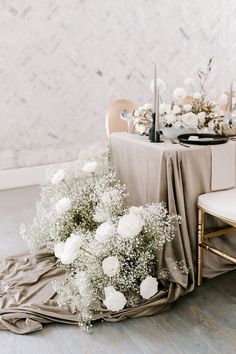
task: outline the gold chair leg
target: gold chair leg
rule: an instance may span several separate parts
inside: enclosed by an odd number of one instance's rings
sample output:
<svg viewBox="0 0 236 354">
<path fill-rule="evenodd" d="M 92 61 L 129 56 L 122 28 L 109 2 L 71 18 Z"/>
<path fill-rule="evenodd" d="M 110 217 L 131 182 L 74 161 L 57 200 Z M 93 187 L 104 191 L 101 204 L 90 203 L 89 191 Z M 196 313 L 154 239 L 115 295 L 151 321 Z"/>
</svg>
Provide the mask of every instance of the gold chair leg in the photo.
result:
<svg viewBox="0 0 236 354">
<path fill-rule="evenodd" d="M 204 211 L 199 208 L 198 211 L 198 253 L 197 272 L 197 285 L 200 286 L 202 285 L 202 279 L 203 261 L 203 248 L 199 245 L 201 245 L 204 239 L 204 230 L 205 226 L 204 223 L 205 215 Z"/>
</svg>

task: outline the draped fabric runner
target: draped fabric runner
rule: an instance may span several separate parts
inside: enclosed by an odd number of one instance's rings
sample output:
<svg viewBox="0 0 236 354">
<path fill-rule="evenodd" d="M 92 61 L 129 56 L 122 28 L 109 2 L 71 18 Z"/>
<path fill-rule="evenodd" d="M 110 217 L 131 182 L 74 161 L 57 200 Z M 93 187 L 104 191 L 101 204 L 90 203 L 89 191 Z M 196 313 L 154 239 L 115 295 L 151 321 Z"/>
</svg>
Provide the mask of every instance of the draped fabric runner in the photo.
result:
<svg viewBox="0 0 236 354">
<path fill-rule="evenodd" d="M 212 191 L 228 189 L 235 186 L 236 176 L 236 164 L 234 163 L 236 159 L 236 153 L 235 142 L 230 141 L 225 144 L 217 145 L 211 145 L 212 164 L 212 168 L 211 189 Z"/>
<path fill-rule="evenodd" d="M 6 258 L 0 265 L 0 329 L 9 330 L 18 334 L 24 334 L 40 330 L 42 329 L 43 324 L 55 322 L 59 322 L 69 324 L 77 324 L 77 316 L 68 309 L 58 307 L 57 298 L 52 286 L 52 281 L 61 279 L 64 275 L 63 270 L 57 267 L 55 257 L 51 255 L 45 250 L 42 250 L 35 255 L 24 254 Z M 182 265 L 179 266 L 170 260 L 164 270 L 169 273 L 169 281 L 165 282 L 162 290 L 149 300 L 143 302 L 137 307 L 126 309 L 116 313 L 112 313 L 101 307 L 98 312 L 94 314 L 95 321 L 101 319 L 113 322 L 122 320 L 131 317 L 136 317 L 153 315 L 166 309 L 181 296 L 185 293 L 188 285 L 188 278 L 187 273 L 183 272 Z M 166 262 L 162 262 L 163 267 Z M 157 272 L 159 267 L 157 264 Z"/>
</svg>

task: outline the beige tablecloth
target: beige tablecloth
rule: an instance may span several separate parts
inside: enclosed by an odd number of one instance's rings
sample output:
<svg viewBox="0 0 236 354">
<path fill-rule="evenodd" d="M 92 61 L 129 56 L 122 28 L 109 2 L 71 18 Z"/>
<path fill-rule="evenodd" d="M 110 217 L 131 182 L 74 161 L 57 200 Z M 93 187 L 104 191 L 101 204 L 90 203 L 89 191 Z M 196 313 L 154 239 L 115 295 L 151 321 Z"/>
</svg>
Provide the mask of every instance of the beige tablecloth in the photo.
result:
<svg viewBox="0 0 236 354">
<path fill-rule="evenodd" d="M 176 144 L 167 141 L 163 143 L 155 144 L 149 142 L 147 137 L 125 133 L 113 133 L 110 139 L 112 157 L 116 170 L 118 179 L 126 185 L 129 193 L 128 200 L 128 204 L 133 205 L 141 205 L 152 202 L 165 201 L 168 206 L 169 212 L 177 213 L 182 216 L 183 220 L 178 231 L 178 234 L 173 242 L 167 246 L 168 252 L 173 254 L 181 249 L 183 258 L 187 259 L 190 267 L 193 271 L 195 267 L 197 256 L 197 216 L 196 203 L 199 195 L 211 191 L 211 175 L 212 171 L 211 150 L 209 146 L 205 146 L 193 145 L 189 148 Z M 206 277 L 213 277 L 223 272 L 230 270 L 235 269 L 235 265 L 208 252 L 204 256 L 204 268 L 203 275 Z M 236 254 L 236 235 L 231 234 L 217 239 L 212 239 L 209 242 L 231 254 Z M 220 223 L 214 218 L 208 217 L 207 226 Z M 231 162 L 236 164 L 236 160 Z"/>
</svg>

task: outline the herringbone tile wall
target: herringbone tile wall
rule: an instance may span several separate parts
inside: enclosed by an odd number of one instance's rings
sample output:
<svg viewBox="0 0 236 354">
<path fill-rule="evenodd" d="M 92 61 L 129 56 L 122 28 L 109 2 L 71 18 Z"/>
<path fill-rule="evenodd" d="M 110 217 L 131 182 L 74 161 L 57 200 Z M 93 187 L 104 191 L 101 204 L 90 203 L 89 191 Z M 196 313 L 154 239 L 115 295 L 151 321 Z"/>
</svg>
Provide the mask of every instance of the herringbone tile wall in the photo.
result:
<svg viewBox="0 0 236 354">
<path fill-rule="evenodd" d="M 81 147 L 105 139 L 104 119 L 106 108 L 113 99 L 122 98 L 129 98 L 141 104 L 151 100 L 149 85 L 153 74 L 153 59 L 158 63 L 159 74 L 168 84 L 168 96 L 175 86 L 181 86 L 185 78 L 193 73 L 200 64 L 205 64 L 210 56 L 214 56 L 214 70 L 209 81 L 209 92 L 213 95 L 228 88 L 230 80 L 236 79 L 236 0 L 230 0 L 88 0 L 0 0 L 0 170 L 75 159 Z"/>
</svg>

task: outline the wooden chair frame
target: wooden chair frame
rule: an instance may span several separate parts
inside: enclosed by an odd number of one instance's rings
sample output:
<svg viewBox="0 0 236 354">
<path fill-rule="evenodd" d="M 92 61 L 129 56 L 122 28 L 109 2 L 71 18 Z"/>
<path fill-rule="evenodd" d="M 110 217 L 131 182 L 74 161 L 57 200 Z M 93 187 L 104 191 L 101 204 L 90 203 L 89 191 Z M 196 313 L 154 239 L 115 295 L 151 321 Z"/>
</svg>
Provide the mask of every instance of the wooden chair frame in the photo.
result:
<svg viewBox="0 0 236 354">
<path fill-rule="evenodd" d="M 231 233 L 236 231 L 236 222 L 228 219 L 223 218 L 208 211 L 198 206 L 198 249 L 197 272 L 197 285 L 200 286 L 202 285 L 203 258 L 203 253 L 204 249 L 211 252 L 216 255 L 228 260 L 235 264 L 236 264 L 236 257 L 231 256 L 212 246 L 206 243 L 205 239 L 217 237 L 222 236 L 226 234 Z M 211 232 L 205 233 L 205 214 L 209 214 L 218 218 L 231 226 Z"/>
</svg>

